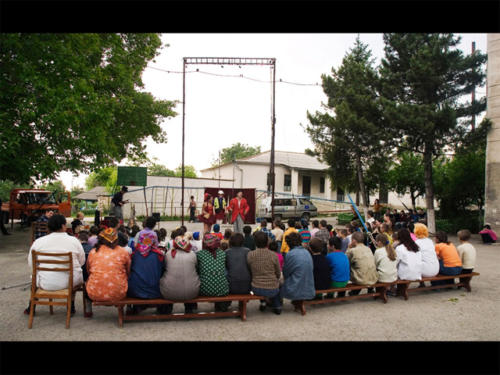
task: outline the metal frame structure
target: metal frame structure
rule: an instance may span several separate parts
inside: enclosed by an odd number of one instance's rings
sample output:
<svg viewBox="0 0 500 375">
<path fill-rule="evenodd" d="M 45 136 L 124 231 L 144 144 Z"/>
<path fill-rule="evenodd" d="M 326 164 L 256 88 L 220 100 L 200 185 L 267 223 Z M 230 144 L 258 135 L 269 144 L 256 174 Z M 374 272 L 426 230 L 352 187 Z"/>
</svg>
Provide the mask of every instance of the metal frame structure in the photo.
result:
<svg viewBox="0 0 500 375">
<path fill-rule="evenodd" d="M 275 181 L 275 173 L 274 169 L 275 157 L 275 125 L 276 121 L 275 114 L 275 95 L 276 73 L 276 58 L 255 58 L 233 57 L 183 57 L 183 84 L 182 117 L 182 184 L 181 207 L 182 213 L 181 215 L 182 225 L 184 225 L 184 178 L 185 173 L 184 156 L 185 134 L 185 95 L 186 89 L 185 85 L 186 69 L 187 65 L 239 65 L 253 65 L 270 66 L 272 73 L 272 95 L 271 140 L 270 172 L 271 180 L 271 197 L 272 217 L 274 217 L 274 203 Z"/>
</svg>

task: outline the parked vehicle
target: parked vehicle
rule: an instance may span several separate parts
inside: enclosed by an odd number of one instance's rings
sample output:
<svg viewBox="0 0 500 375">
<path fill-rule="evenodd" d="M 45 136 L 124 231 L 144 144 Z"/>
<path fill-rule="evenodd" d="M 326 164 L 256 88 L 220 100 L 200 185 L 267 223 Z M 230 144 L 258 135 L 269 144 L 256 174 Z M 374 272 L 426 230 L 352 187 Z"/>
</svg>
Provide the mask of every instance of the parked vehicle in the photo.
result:
<svg viewBox="0 0 500 375">
<path fill-rule="evenodd" d="M 295 197 L 290 198 L 274 198 L 274 219 L 281 218 L 279 219 L 288 218 L 303 218 L 308 220 L 311 217 L 319 216 L 318 215 L 317 207 L 309 200 L 305 198 Z M 271 197 L 265 197 L 260 204 L 257 213 L 257 218 L 262 218 L 271 219 L 272 210 L 271 203 Z"/>
<path fill-rule="evenodd" d="M 71 216 L 71 197 L 70 192 L 61 193 L 57 195 L 48 190 L 40 189 L 13 189 L 10 194 L 10 201 L 2 204 L 1 210 L 8 212 L 8 216 L 11 220 L 11 226 L 13 226 L 13 219 L 21 219 L 22 225 L 29 225 L 39 217 L 42 210 L 50 209 L 67 217 Z"/>
</svg>

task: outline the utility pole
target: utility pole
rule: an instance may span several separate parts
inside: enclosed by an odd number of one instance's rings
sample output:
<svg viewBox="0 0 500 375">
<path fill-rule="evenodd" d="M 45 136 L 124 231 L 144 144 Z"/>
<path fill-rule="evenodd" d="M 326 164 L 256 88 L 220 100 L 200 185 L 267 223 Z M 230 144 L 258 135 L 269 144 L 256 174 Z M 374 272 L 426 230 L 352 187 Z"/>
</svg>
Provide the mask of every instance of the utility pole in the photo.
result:
<svg viewBox="0 0 500 375">
<path fill-rule="evenodd" d="M 275 100 L 276 66 L 276 61 L 277 60 L 273 59 L 273 64 L 271 65 L 272 73 L 272 129 L 271 152 L 271 164 L 270 168 L 271 182 L 271 211 L 272 209 L 271 216 L 272 220 L 274 220 L 274 202 L 275 196 L 274 198 L 275 192 L 275 125 L 276 121 L 275 114 Z"/>
<path fill-rule="evenodd" d="M 186 58 L 183 58 L 183 99 L 182 104 L 183 102 L 182 109 L 182 179 L 181 202 L 181 225 L 184 225 L 184 177 L 185 173 L 184 158 L 185 133 L 185 82 Z"/>
<path fill-rule="evenodd" d="M 475 101 L 475 85 L 472 89 L 471 98 L 472 105 L 474 105 Z M 472 118 L 472 131 L 476 130 L 475 129 L 475 116 L 473 113 Z M 473 41 L 472 44 L 472 54 L 476 53 L 475 52 L 475 41 Z"/>
</svg>

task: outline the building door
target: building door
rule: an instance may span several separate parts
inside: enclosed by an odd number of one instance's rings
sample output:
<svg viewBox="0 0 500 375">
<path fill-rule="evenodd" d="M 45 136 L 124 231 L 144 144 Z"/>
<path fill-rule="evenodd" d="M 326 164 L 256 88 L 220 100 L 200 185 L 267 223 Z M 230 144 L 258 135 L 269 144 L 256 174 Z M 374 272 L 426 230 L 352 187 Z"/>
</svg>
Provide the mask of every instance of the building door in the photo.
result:
<svg viewBox="0 0 500 375">
<path fill-rule="evenodd" d="M 306 196 L 310 196 L 311 190 L 311 176 L 303 176 L 302 187 L 302 195 Z"/>
</svg>

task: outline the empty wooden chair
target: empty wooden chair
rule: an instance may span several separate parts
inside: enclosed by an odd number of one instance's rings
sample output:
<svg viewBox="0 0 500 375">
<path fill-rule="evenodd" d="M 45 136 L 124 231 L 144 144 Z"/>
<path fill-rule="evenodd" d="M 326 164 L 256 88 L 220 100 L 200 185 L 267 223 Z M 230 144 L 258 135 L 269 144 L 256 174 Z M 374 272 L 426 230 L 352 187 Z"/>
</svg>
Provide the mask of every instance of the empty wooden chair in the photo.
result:
<svg viewBox="0 0 500 375">
<path fill-rule="evenodd" d="M 70 328 L 71 308 L 71 302 L 74 296 L 77 291 L 83 291 L 83 285 L 73 286 L 73 264 L 71 252 L 63 253 L 57 253 L 38 251 L 32 250 L 32 268 L 33 266 L 30 304 L 30 310 L 28 328 L 32 329 L 35 305 L 48 305 L 50 309 L 50 314 L 53 315 L 53 306 L 67 306 L 66 328 Z M 44 290 L 36 286 L 37 274 L 38 271 L 63 272 L 69 272 L 68 288 L 54 291 Z M 44 266 L 49 264 L 57 266 L 53 268 Z M 53 259 L 40 259 L 40 257 L 50 257 Z M 86 309 L 84 298 L 84 314 Z M 53 301 L 62 299 L 67 301 Z M 58 260 L 53 258 L 61 258 Z"/>
</svg>

